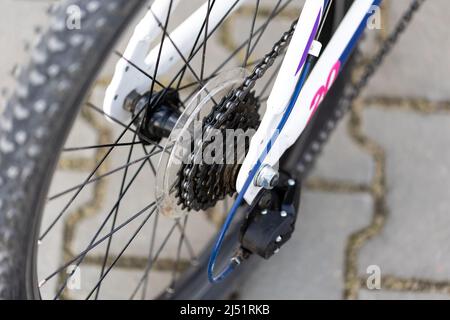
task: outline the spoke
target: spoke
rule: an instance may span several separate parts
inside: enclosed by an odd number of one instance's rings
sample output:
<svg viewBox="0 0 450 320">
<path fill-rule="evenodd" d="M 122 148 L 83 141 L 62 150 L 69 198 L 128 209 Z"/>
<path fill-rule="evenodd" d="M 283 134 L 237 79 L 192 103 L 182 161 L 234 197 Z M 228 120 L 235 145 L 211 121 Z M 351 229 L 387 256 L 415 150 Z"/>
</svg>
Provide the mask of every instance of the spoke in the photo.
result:
<svg viewBox="0 0 450 320">
<path fill-rule="evenodd" d="M 157 228 L 157 226 L 159 219 L 158 220 L 159 215 L 156 215 L 152 233 L 152 237 L 150 245 L 149 256 L 148 254 L 148 259 L 152 259 L 156 234 Z M 156 177 L 156 170 L 150 158 L 148 161 L 149 166 L 155 177 Z M 142 300 L 144 300 L 146 295 L 147 289 L 147 283 L 145 283 L 142 293 Z M 145 146 L 146 145 L 142 145 L 143 150 L 145 154 L 148 154 L 148 152 Z M 146 279 L 148 276 L 147 274 Z"/>
<path fill-rule="evenodd" d="M 234 8 L 236 5 L 240 0 L 236 0 L 233 5 L 227 12 L 225 15 L 225 17 L 221 19 L 218 24 L 212 31 L 208 36 L 208 40 L 211 37 L 214 32 L 218 29 L 220 25 Z M 182 67 L 179 71 L 171 81 L 167 88 L 170 88 L 177 80 L 183 73 L 183 69 L 186 67 Z M 157 105 L 163 98 L 168 91 L 168 89 L 164 89 L 162 93 L 156 100 L 154 104 Z M 189 56 L 188 62 L 191 62 L 197 53 L 200 49 L 201 48 L 197 48 L 193 53 L 193 54 L 190 58 Z"/>
<path fill-rule="evenodd" d="M 163 29 L 163 33 L 159 49 L 158 55 L 154 72 L 153 77 L 154 78 L 156 79 L 159 68 L 161 57 L 163 47 L 165 40 L 167 36 L 167 29 L 169 21 L 171 9 L 172 9 L 173 1 L 174 0 L 170 0 L 169 8 L 164 27 L 162 25 L 158 19 L 158 21 L 159 27 Z M 154 92 L 155 81 L 154 83 L 153 81 L 150 90 L 150 92 Z M 163 90 L 163 95 L 161 96 L 164 96 L 171 84 L 168 87 Z M 149 106 L 151 102 L 151 99 L 149 99 Z M 155 16 L 151 10 L 149 11 Z M 161 100 L 157 98 L 158 102 Z"/>
<path fill-rule="evenodd" d="M 193 82 L 180 86 L 179 91 L 185 90 L 194 86 L 198 85 L 198 83 L 196 82 Z M 250 67 L 255 65 L 261 61 L 261 59 L 259 59 L 248 63 L 244 66 L 245 68 Z M 212 79 L 217 76 L 218 76 L 218 73 L 214 73 L 207 77 L 205 77 L 204 81 L 206 82 Z"/>
<path fill-rule="evenodd" d="M 70 152 L 87 150 L 94 149 L 98 149 L 110 147 L 118 147 L 131 146 L 139 144 L 142 144 L 142 142 L 131 142 L 129 143 L 125 143 L 109 144 L 95 145 L 91 146 L 75 147 L 65 148 L 61 151 L 66 152 Z"/>
<path fill-rule="evenodd" d="M 209 39 L 221 25 L 226 18 L 233 10 L 240 0 L 236 0 L 231 7 L 225 14 L 219 22 L 215 27 L 210 33 L 207 38 L 209 41 Z M 170 87 L 177 78 L 183 75 L 186 68 L 186 66 L 184 66 L 177 74 L 174 79 L 169 86 Z M 191 62 L 197 53 L 200 51 L 201 47 L 199 47 L 191 54 L 188 60 L 188 62 Z"/>
<path fill-rule="evenodd" d="M 276 68 L 273 73 L 265 84 L 261 91 L 259 95 L 261 96 L 265 96 L 264 95 L 269 88 L 269 87 L 275 79 L 277 76 L 280 69 L 282 65 L 283 59 L 280 59 L 280 63 L 279 61 L 277 68 Z"/>
<path fill-rule="evenodd" d="M 88 182 L 77 185 L 65 190 L 53 195 L 47 199 L 47 201 L 51 201 L 56 199 L 67 194 L 76 190 L 82 186 L 85 185 L 91 184 L 100 180 L 115 173 L 127 168 L 131 166 L 139 163 L 150 158 L 159 154 L 162 153 L 162 150 L 159 150 L 132 161 L 125 165 L 119 167 L 88 181 Z"/>
<path fill-rule="evenodd" d="M 186 67 L 186 66 L 182 68 L 178 71 L 178 72 L 172 79 L 166 89 L 163 90 L 162 94 L 160 94 L 154 103 L 154 105 L 157 105 L 163 98 L 168 91 L 168 87 L 169 89 L 179 78 L 183 73 L 183 71 Z M 219 27 L 228 15 L 229 15 L 240 0 L 236 0 L 233 4 L 231 8 L 227 11 L 223 18 L 221 19 L 217 25 L 211 32 L 206 39 L 210 40 L 209 39 Z M 186 63 L 190 63 L 198 52 L 200 51 L 201 47 L 198 47 L 187 60 Z M 132 120 L 134 121 L 137 117 L 137 116 Z M 144 107 L 140 112 L 145 109 Z M 289 0 L 289 2 L 291 1 L 293 0 Z"/>
<path fill-rule="evenodd" d="M 96 106 L 90 102 L 89 101 L 86 105 L 91 108 L 98 113 L 108 118 L 117 124 L 118 124 L 124 128 L 125 128 L 133 133 L 136 133 L 136 131 L 130 127 L 114 117 L 106 113 L 100 108 Z"/>
<path fill-rule="evenodd" d="M 251 44 L 254 35 L 254 31 L 257 17 L 260 3 L 260 0 L 256 0 L 256 3 L 255 10 L 251 26 L 250 34 L 249 38 L 248 45 L 246 53 L 243 64 L 243 68 L 246 65 L 250 56 Z"/>
<path fill-rule="evenodd" d="M 330 0 L 327 5 L 327 7 L 322 19 L 321 24 L 317 33 L 317 37 L 319 37 L 322 33 L 323 28 L 325 25 L 326 20 L 333 4 L 333 0 Z"/>
<path fill-rule="evenodd" d="M 171 43 L 174 48 L 177 52 L 179 56 L 183 61 L 185 65 L 196 79 L 202 88 L 203 86 L 204 88 L 204 83 L 200 78 L 192 67 L 189 60 L 185 58 L 183 54 L 168 33 L 166 29 L 161 30 L 163 31 L 167 38 Z M 153 15 L 159 26 L 162 27 L 161 23 L 156 15 Z M 211 99 L 216 106 L 219 104 L 211 97 Z"/>
<path fill-rule="evenodd" d="M 157 228 L 159 220 L 159 216 L 158 214 L 155 216 L 151 239 L 149 252 L 148 256 L 147 263 L 153 259 L 153 255 L 155 243 Z M 144 274 L 144 283 L 142 292 L 141 296 L 141 300 L 145 300 L 146 296 L 147 296 L 148 280 L 148 272 Z"/>
<path fill-rule="evenodd" d="M 88 247 L 92 245 L 96 240 L 100 233 L 101 232 L 112 215 L 115 209 L 126 194 L 133 183 L 143 168 L 145 163 L 146 162 L 143 162 L 135 173 L 122 194 L 116 202 L 104 220 L 89 244 Z M 75 267 L 74 269 L 66 278 L 62 286 L 58 292 L 57 298 L 62 293 L 65 288 L 67 284 L 68 279 L 73 275 L 76 269 Z M 84 259 L 85 255 L 83 255 L 77 263 L 77 267 L 79 266 Z"/>
<path fill-rule="evenodd" d="M 287 1 L 278 11 L 278 8 L 281 4 L 282 0 L 278 0 L 277 4 L 276 5 L 269 16 L 267 20 L 261 27 L 262 27 L 261 31 L 258 36 L 258 37 L 255 42 L 250 51 L 249 55 L 251 55 L 254 51 L 265 32 L 271 21 L 289 5 L 292 0 Z"/>
<path fill-rule="evenodd" d="M 203 45 L 202 60 L 201 65 L 201 69 L 200 76 L 201 82 L 204 82 L 205 61 L 206 56 L 207 42 L 208 31 L 209 21 L 211 9 L 211 0 L 208 0 L 208 5 L 206 17 L 205 29 Z"/>
<path fill-rule="evenodd" d="M 151 208 L 156 205 L 156 201 L 150 204 L 129 218 L 123 223 L 116 228 L 111 232 L 102 237 L 77 255 L 77 256 L 71 259 L 65 263 L 53 272 L 43 280 L 39 284 L 39 289 L 59 273 L 67 269 L 69 266 L 83 258 L 91 251 L 108 239 L 114 234 L 119 231 L 138 218 L 147 211 Z"/>
<path fill-rule="evenodd" d="M 150 167 L 150 168 L 156 178 L 157 172 L 156 174 L 156 170 L 153 163 L 150 158 L 146 158 L 148 159 L 146 160 Z M 146 155 L 150 154 L 155 151 L 153 150 L 151 150 L 150 153 L 147 151 L 147 149 L 145 145 L 142 145 L 143 150 Z"/>
<path fill-rule="evenodd" d="M 192 59 L 195 55 L 194 51 L 201 37 L 201 35 L 203 31 L 206 26 L 206 24 L 209 19 L 209 15 L 208 13 L 197 36 L 196 40 L 195 40 L 190 53 L 189 58 L 191 58 Z M 179 78 L 178 83 L 176 87 L 177 91 L 179 91 L 187 69 L 186 67 L 183 67 L 181 76 Z M 216 1 L 217 0 L 213 0 L 211 5 L 209 5 L 209 0 L 208 1 L 208 8 L 209 14 L 212 9 Z M 207 33 L 206 31 L 204 40 L 205 44 L 208 38 Z"/>
<path fill-rule="evenodd" d="M 146 296 L 147 292 L 148 282 L 147 283 L 149 273 L 152 267 L 157 261 L 160 253 L 164 247 L 170 235 L 172 234 L 173 230 L 170 231 L 154 258 L 152 258 L 154 249 L 155 238 L 158 219 L 158 214 L 155 218 L 155 222 L 153 230 L 151 244 L 149 253 L 147 261 L 148 261 L 147 267 L 145 268 L 144 273 L 139 282 L 137 286 L 131 295 L 130 300 L 133 300 L 141 287 L 143 287 L 141 297 L 142 300 L 144 300 Z M 185 244 L 188 250 L 191 257 L 191 261 L 195 261 L 196 259 L 192 246 L 186 236 L 185 232 L 187 221 L 185 221 L 185 225 L 181 226 L 178 219 L 172 229 L 176 227 L 181 231 L 180 234 L 181 240 L 182 238 L 181 244 Z M 176 264 L 177 266 L 179 263 L 179 258 Z"/>
<path fill-rule="evenodd" d="M 114 53 L 122 59 L 132 66 L 141 73 L 150 79 L 154 83 L 158 84 L 160 86 L 164 89 L 166 89 L 166 87 L 154 77 L 153 77 L 146 72 L 141 68 L 134 63 L 123 56 L 120 52 L 116 50 Z"/>
<path fill-rule="evenodd" d="M 254 32 L 254 36 L 258 35 L 258 37 L 253 45 L 249 55 L 251 55 L 256 48 L 264 33 L 271 21 L 287 7 L 293 0 L 289 0 L 278 9 L 282 1 L 283 0 L 278 0 L 278 2 L 265 22 Z M 217 74 L 222 68 L 242 50 L 252 39 L 248 39 L 239 46 L 234 51 L 213 73 Z"/>
<path fill-rule="evenodd" d="M 254 36 L 258 35 L 258 37 L 255 41 L 250 52 L 250 56 L 256 48 L 264 33 L 271 21 L 287 7 L 293 0 L 289 0 L 279 8 L 278 8 L 283 0 L 279 0 L 269 17 L 254 33 Z M 216 75 L 218 75 L 223 68 L 247 45 L 250 40 L 251 39 L 247 39 L 236 48 L 213 72 L 212 79 Z M 192 90 L 194 91 L 185 99 L 185 102 L 189 100 L 196 92 L 196 90 Z M 197 85 L 197 83 L 193 83 L 188 85 L 189 87 L 192 86 Z M 252 65 L 257 63 L 260 61 L 255 61 Z M 183 89 L 187 88 L 185 86 Z"/>
<path fill-rule="evenodd" d="M 185 216 L 183 225 L 180 230 L 181 230 L 180 237 L 178 243 L 176 257 L 176 259 L 174 267 L 172 274 L 171 284 L 169 290 L 174 290 L 177 277 L 179 264 L 181 256 L 181 251 L 184 240 L 186 227 L 187 225 L 188 220 L 188 216 Z"/>
<path fill-rule="evenodd" d="M 109 256 L 110 248 L 113 238 L 113 236 L 111 236 L 108 240 L 104 258 L 102 265 L 100 276 L 100 279 L 103 275 L 106 267 L 107 261 Z M 122 178 L 119 194 L 119 197 L 121 197 L 124 189 L 129 167 L 127 167 L 124 172 Z M 118 214 L 120 206 L 120 201 L 119 203 L 115 210 L 113 217 L 113 219 L 110 232 L 115 229 Z M 129 163 L 131 159 L 133 152 L 134 147 L 133 144 L 130 148 L 127 158 L 127 163 Z M 101 286 L 100 284 L 95 295 L 95 300 L 97 300 L 100 292 Z M 133 142 L 135 142 L 136 138 L 136 133 L 133 138 Z"/>
<path fill-rule="evenodd" d="M 135 68 L 149 78 L 152 82 L 150 92 L 154 91 L 155 82 L 165 90 L 169 89 L 165 87 L 161 82 L 157 81 L 157 74 L 159 67 L 162 50 L 165 39 L 165 33 L 164 31 L 160 45 L 156 64 L 153 76 L 152 76 L 140 68 L 135 64 L 124 57 L 123 56 L 120 52 L 116 51 L 116 52 L 120 57 L 124 59 Z M 170 2 L 165 22 L 164 29 L 166 31 L 167 29 L 170 18 L 170 14 L 172 9 L 173 4 L 173 0 L 170 0 Z M 152 12 L 150 7 L 148 11 Z"/>
<path fill-rule="evenodd" d="M 143 284 L 144 280 L 148 277 L 148 274 L 155 262 L 158 260 L 159 256 L 164 248 L 170 237 L 174 231 L 176 226 L 178 225 L 175 222 L 166 236 L 163 242 L 157 251 L 157 252 L 154 259 L 148 261 L 148 263 L 143 275 L 140 279 L 137 286 L 133 292 L 130 298 L 130 300 L 132 300 Z"/>
<path fill-rule="evenodd" d="M 109 219 L 113 211 L 118 204 L 126 193 L 133 182 L 143 167 L 146 162 L 143 162 L 140 167 L 135 174 L 122 195 L 119 198 L 114 207 L 108 215 L 104 221 L 100 229 L 99 229 L 91 242 L 91 245 L 95 240 Z M 166 23 L 164 28 L 164 32 L 161 43 L 158 56 L 154 74 L 153 78 L 155 79 L 156 77 L 159 66 L 162 49 L 165 38 L 165 34 L 167 34 L 167 26 L 169 21 L 173 0 L 170 0 L 169 8 L 166 19 Z M 84 187 L 83 185 L 76 193 L 68 204 L 58 216 L 56 220 L 53 223 L 54 226 L 76 197 L 81 191 Z M 57 299 L 67 285 L 67 281 L 74 273 L 76 269 L 74 269 L 72 273 L 66 278 L 62 287 L 58 293 Z M 147 108 L 142 108 L 132 120 L 129 126 L 137 119 L 141 112 Z M 98 169 L 102 162 L 97 166 L 94 172 L 90 175 L 86 181 L 88 181 Z M 151 91 L 152 93 L 154 89 L 155 81 L 152 81 Z M 110 154 L 113 149 L 112 147 L 105 156 L 103 160 Z M 77 264 L 80 264 L 84 258 L 84 255 Z M 48 233 L 51 229 L 49 227 L 44 235 Z M 121 138 L 125 134 L 126 130 L 125 130 L 120 137 Z M 167 87 L 162 91 L 167 92 Z M 148 108 L 150 105 L 150 100 L 149 103 Z"/>
<path fill-rule="evenodd" d="M 41 242 L 45 237 L 57 223 L 68 209 L 75 199 L 80 193 L 84 188 L 89 180 L 94 176 L 96 172 L 106 159 L 111 153 L 114 148 L 115 147 L 111 147 L 105 155 L 97 165 L 93 172 L 89 175 L 82 186 L 80 186 L 76 192 L 69 201 L 63 208 L 42 235 L 39 239 Z M 164 32 L 160 47 L 157 61 L 154 74 L 153 79 L 155 78 L 159 67 L 160 58 L 165 37 L 167 33 L 167 26 L 169 21 L 171 8 L 172 8 L 173 0 L 170 0 L 169 10 L 166 19 L 166 23 L 164 27 Z M 114 143 L 118 143 L 125 134 L 127 130 L 134 122 L 139 116 L 146 108 L 142 108 L 127 126 L 127 127 L 121 134 L 116 142 Z M 152 93 L 154 89 L 155 81 L 152 81 L 151 91 Z M 167 88 L 165 88 L 163 92 L 167 92 Z M 158 145 L 159 148 L 163 148 L 162 147 Z M 150 103 L 150 98 L 149 103 Z"/>
<path fill-rule="evenodd" d="M 183 238 L 183 242 L 185 245 L 189 253 L 191 260 L 196 260 L 197 258 L 195 254 L 194 250 L 191 243 L 187 237 L 185 231 L 185 227 L 184 229 L 178 221 L 177 226 Z"/>
<path fill-rule="evenodd" d="M 153 214 L 156 210 L 156 206 L 152 211 L 150 215 L 147 216 L 135 232 L 125 246 L 117 256 L 110 266 L 104 273 L 93 289 L 91 291 L 87 297 L 86 300 L 88 300 L 96 290 L 97 290 L 104 279 L 109 273 L 115 265 L 119 259 L 120 259 L 131 244 L 142 229 L 150 218 L 152 213 Z"/>
<path fill-rule="evenodd" d="M 39 241 L 42 241 L 48 234 L 51 230 L 58 222 L 67 211 L 68 209 L 77 197 L 95 174 L 97 171 L 114 149 L 114 147 L 110 147 L 91 173 L 88 176 L 82 184 L 77 189 L 75 193 L 66 204 L 63 208 L 54 219 L 49 226 L 39 238 Z M 142 108 L 133 120 L 129 124 L 126 129 L 122 131 L 118 138 L 114 143 L 115 144 L 119 143 L 119 142 L 123 137 L 127 131 L 127 128 L 131 127 L 134 121 L 140 114 L 145 108 Z M 164 149 L 161 146 L 157 145 L 160 149 Z"/>
<path fill-rule="evenodd" d="M 134 134 L 137 134 L 137 131 L 129 127 L 125 124 L 119 120 L 107 114 L 100 108 L 89 102 L 85 104 L 91 108 L 98 113 L 112 120 L 112 121 L 128 130 Z M 163 147 L 159 145 L 156 145 L 155 142 L 140 134 L 139 138 L 147 143 L 148 143 L 154 146 L 154 148 L 163 149 Z M 133 121 L 136 119 L 134 117 Z M 135 143 L 138 144 L 140 143 Z"/>
</svg>

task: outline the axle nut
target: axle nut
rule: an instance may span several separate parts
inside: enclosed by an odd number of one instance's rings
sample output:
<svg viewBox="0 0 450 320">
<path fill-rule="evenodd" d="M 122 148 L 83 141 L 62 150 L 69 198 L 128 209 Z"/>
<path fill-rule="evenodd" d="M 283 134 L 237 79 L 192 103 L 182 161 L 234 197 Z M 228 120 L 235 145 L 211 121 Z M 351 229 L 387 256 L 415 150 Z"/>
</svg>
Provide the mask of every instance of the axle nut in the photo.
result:
<svg viewBox="0 0 450 320">
<path fill-rule="evenodd" d="M 264 165 L 259 171 L 254 181 L 255 186 L 264 188 L 265 189 L 272 189 L 278 184 L 279 180 L 279 172 L 271 167 L 270 165 Z"/>
</svg>

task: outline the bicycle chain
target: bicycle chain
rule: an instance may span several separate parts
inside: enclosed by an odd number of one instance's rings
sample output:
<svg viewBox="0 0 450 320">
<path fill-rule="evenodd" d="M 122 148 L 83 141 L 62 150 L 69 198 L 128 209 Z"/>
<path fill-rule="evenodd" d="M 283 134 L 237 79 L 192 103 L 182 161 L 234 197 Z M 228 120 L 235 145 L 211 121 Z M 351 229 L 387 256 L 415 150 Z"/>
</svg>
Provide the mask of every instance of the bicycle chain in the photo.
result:
<svg viewBox="0 0 450 320">
<path fill-rule="evenodd" d="M 235 129 L 236 115 L 240 105 L 248 105 L 246 99 L 258 80 L 263 77 L 266 72 L 273 64 L 290 43 L 296 28 L 298 20 L 295 20 L 291 26 L 274 45 L 272 49 L 255 67 L 252 72 L 244 81 L 240 87 L 231 91 L 214 107 L 209 115 L 204 119 L 203 130 L 203 136 L 208 138 L 199 141 L 199 150 L 203 151 L 208 144 L 212 142 L 209 138 L 213 129 Z M 231 195 L 234 191 L 234 175 L 229 182 L 220 177 L 221 170 L 215 165 L 194 164 L 196 153 L 191 153 L 189 164 L 183 165 L 179 173 L 178 198 L 183 209 L 204 210 L 215 205 L 216 202 L 224 198 L 227 194 Z M 414 15 L 426 0 L 414 0 L 408 9 L 403 15 L 393 32 L 382 45 L 380 50 L 365 68 L 362 76 L 359 81 L 346 87 L 340 100 L 339 105 L 328 125 L 319 135 L 320 140 L 311 144 L 312 151 L 319 150 L 326 141 L 330 131 L 334 128 L 334 124 L 340 120 L 351 105 L 365 87 L 380 65 L 409 25 Z M 304 157 L 300 160 L 299 167 L 306 168 L 306 162 L 310 163 L 314 160 L 307 151 Z M 221 191 L 220 183 L 227 186 Z M 235 166 L 234 171 L 238 171 Z"/>
</svg>

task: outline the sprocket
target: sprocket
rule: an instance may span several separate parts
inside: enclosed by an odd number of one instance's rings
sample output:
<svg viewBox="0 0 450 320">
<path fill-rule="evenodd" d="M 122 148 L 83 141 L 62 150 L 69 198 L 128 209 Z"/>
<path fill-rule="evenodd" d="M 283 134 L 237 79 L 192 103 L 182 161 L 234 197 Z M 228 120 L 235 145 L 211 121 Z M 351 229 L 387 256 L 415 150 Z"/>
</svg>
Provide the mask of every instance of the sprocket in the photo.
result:
<svg viewBox="0 0 450 320">
<path fill-rule="evenodd" d="M 184 164 L 179 172 L 179 179 L 177 196 L 179 200 L 178 204 L 184 209 L 199 211 L 213 207 L 218 201 L 222 200 L 227 196 L 231 196 L 235 191 L 235 184 L 241 162 L 248 150 L 249 145 L 249 141 L 244 138 L 249 136 L 249 130 L 256 130 L 259 124 L 260 118 L 258 111 L 260 104 L 254 93 L 250 92 L 237 106 L 233 111 L 226 114 L 226 118 L 216 127 L 215 125 L 216 133 L 220 133 L 223 150 L 218 160 L 211 164 L 207 164 L 202 160 Z M 202 141 L 193 141 L 193 144 L 199 145 L 199 149 L 194 152 L 203 156 L 210 144 L 215 141 L 214 137 L 205 130 L 209 121 L 207 117 L 203 122 L 203 129 Z M 219 106 L 227 102 L 227 100 L 225 96 L 219 104 Z M 234 136 L 235 133 L 243 133 L 243 136 Z M 232 141 L 226 136 L 231 134 L 233 135 Z M 193 154 L 192 159 L 197 158 Z M 235 160 L 230 163 L 229 159 Z"/>
</svg>

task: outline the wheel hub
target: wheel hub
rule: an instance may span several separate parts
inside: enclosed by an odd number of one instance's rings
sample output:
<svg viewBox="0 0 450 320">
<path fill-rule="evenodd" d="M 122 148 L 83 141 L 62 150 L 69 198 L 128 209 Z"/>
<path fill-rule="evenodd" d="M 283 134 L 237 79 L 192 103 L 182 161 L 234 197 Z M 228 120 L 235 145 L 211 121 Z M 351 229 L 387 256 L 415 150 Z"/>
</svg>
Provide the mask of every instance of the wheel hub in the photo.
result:
<svg viewBox="0 0 450 320">
<path fill-rule="evenodd" d="M 160 142 L 162 138 L 168 138 L 181 114 L 182 103 L 176 90 L 172 89 L 166 89 L 160 92 L 148 93 L 142 96 L 138 94 L 134 91 L 128 96 L 125 102 L 125 108 L 130 111 L 135 119 L 134 123 L 137 129 L 138 135 L 142 142 L 148 144 L 151 142 Z"/>
</svg>

